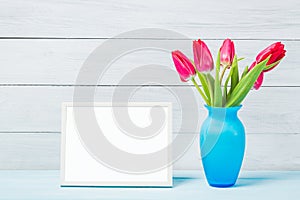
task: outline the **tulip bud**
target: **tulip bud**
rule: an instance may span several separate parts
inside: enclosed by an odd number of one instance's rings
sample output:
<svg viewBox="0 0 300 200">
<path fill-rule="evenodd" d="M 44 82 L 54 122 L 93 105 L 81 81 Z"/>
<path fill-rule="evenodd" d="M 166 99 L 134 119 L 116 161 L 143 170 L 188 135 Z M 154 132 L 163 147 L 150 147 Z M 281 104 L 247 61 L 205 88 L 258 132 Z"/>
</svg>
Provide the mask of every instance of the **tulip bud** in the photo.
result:
<svg viewBox="0 0 300 200">
<path fill-rule="evenodd" d="M 210 51 L 205 43 L 199 39 L 200 40 L 193 41 L 193 47 L 194 61 L 196 68 L 196 70 L 203 73 L 207 73 L 213 70 L 214 66 L 213 59 L 211 54 Z"/>
<path fill-rule="evenodd" d="M 174 64 L 179 75 L 181 80 L 184 82 L 186 82 L 195 76 L 196 72 L 194 67 L 190 60 L 181 52 L 178 50 L 172 52 L 172 56 Z"/>
<path fill-rule="evenodd" d="M 285 55 L 286 50 L 284 50 L 284 44 L 281 43 L 281 42 L 277 42 L 267 47 L 267 48 L 260 52 L 256 58 L 256 62 L 258 63 L 264 60 L 269 56 L 271 55 L 271 56 L 267 64 L 267 68 L 263 71 L 265 72 L 269 71 L 276 67 L 279 63 L 278 63 L 270 68 L 268 68 L 268 66 L 281 60 Z"/>
<path fill-rule="evenodd" d="M 220 49 L 220 62 L 223 67 L 230 67 L 232 64 L 235 54 L 235 50 L 233 41 L 229 40 L 231 39 L 225 39 Z"/>
</svg>

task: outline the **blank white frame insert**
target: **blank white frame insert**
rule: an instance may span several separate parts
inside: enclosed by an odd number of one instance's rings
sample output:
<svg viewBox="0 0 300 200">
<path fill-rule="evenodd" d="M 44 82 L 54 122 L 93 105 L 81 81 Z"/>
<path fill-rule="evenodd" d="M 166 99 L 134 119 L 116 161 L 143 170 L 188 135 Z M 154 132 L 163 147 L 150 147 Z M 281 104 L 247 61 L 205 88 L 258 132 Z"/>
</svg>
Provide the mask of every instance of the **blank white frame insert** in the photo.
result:
<svg viewBox="0 0 300 200">
<path fill-rule="evenodd" d="M 173 183 L 172 178 L 172 164 L 170 151 L 159 151 L 167 147 L 170 148 L 172 136 L 172 126 L 171 122 L 172 116 L 172 107 L 170 102 L 133 102 L 112 104 L 111 102 L 83 103 L 75 103 L 67 102 L 62 104 L 62 125 L 61 148 L 61 186 L 92 186 L 141 187 L 172 187 Z M 95 118 L 103 134 L 110 143 L 119 149 L 127 153 L 136 154 L 147 155 L 147 153 L 164 152 L 158 155 L 166 160 L 167 165 L 156 170 L 145 173 L 129 173 L 117 170 L 98 160 L 87 150 L 80 137 L 74 117 L 74 109 L 76 105 L 76 111 L 83 114 L 86 113 L 86 109 L 93 109 L 95 114 Z M 113 109 L 116 107 L 126 107 L 132 123 L 139 127 L 145 127 L 151 124 L 150 112 L 152 108 L 158 106 L 165 112 L 166 119 L 159 132 L 151 137 L 145 139 L 135 138 L 125 134 L 120 129 L 114 118 Z M 104 153 L 106 149 L 101 149 Z"/>
</svg>

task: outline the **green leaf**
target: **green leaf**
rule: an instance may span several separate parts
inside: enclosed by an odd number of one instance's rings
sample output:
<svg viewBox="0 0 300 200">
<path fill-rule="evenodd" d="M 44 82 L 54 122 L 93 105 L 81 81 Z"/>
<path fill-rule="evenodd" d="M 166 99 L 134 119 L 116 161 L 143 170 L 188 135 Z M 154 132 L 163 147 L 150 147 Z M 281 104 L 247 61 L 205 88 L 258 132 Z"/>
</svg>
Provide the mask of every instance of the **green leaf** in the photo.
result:
<svg viewBox="0 0 300 200">
<path fill-rule="evenodd" d="M 239 76 L 238 65 L 237 56 L 235 55 L 232 66 L 231 82 L 231 87 L 229 93 L 230 94 L 231 94 L 233 90 L 234 90 L 237 85 L 239 81 Z"/>
<path fill-rule="evenodd" d="M 224 89 L 224 92 L 222 98 L 222 107 L 225 107 L 226 106 L 227 94 L 227 89 Z"/>
<path fill-rule="evenodd" d="M 222 107 L 222 92 L 219 78 L 220 68 L 220 50 L 218 53 L 218 57 L 216 63 L 216 73 L 214 87 L 214 101 L 213 106 L 216 107 Z"/>
<path fill-rule="evenodd" d="M 248 72 L 249 70 L 248 66 L 246 66 L 242 74 L 241 79 L 243 79 Z"/>
<path fill-rule="evenodd" d="M 228 99 L 226 106 L 227 107 L 238 106 L 242 102 L 253 86 L 255 82 L 261 73 L 264 69 L 270 57 L 269 55 L 269 57 L 255 66 L 251 71 L 246 74 L 244 78 L 240 81 L 233 91 Z"/>
<path fill-rule="evenodd" d="M 231 68 L 226 80 L 224 85 L 223 96 L 225 96 L 226 94 L 226 102 L 227 100 L 228 99 L 230 95 L 229 94 L 227 95 L 227 89 L 230 78 L 231 79 L 234 68 Z M 224 105 L 224 102 L 223 103 Z"/>
<path fill-rule="evenodd" d="M 238 58 L 237 61 L 240 61 L 245 59 L 243 56 L 242 58 Z"/>
<path fill-rule="evenodd" d="M 208 85 L 208 88 L 211 95 L 210 98 L 211 96 L 211 105 L 213 105 L 214 101 L 214 83 L 215 81 L 213 77 L 210 73 L 209 73 L 205 75 Z"/>
<path fill-rule="evenodd" d="M 209 102 L 211 102 L 211 97 L 210 92 L 208 86 L 208 84 L 206 78 L 204 74 L 197 71 L 197 74 L 202 86 L 205 93 Z"/>
<path fill-rule="evenodd" d="M 264 69 L 265 70 L 267 70 L 273 67 L 278 64 L 279 64 L 279 62 L 283 59 L 281 59 L 277 61 L 276 62 L 266 66 Z"/>
</svg>

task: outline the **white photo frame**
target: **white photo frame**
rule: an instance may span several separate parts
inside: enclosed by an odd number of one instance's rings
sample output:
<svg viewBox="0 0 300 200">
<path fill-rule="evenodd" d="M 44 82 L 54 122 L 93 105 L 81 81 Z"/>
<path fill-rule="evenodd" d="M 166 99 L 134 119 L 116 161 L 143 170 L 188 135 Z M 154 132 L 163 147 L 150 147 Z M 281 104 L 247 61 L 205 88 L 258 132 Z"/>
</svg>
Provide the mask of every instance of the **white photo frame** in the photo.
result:
<svg viewBox="0 0 300 200">
<path fill-rule="evenodd" d="M 61 186 L 79 186 L 128 187 L 172 187 L 173 183 L 172 178 L 172 158 L 170 148 L 172 141 L 172 126 L 171 122 L 172 116 L 172 107 L 170 102 L 139 102 L 113 103 L 109 102 L 77 103 L 66 102 L 62 104 L 62 124 L 61 147 Z M 160 168 L 142 173 L 131 171 L 130 173 L 118 170 L 102 162 L 90 153 L 86 145 L 83 141 L 78 131 L 74 117 L 74 109 L 76 106 L 76 112 L 81 112 L 86 114 L 86 109 L 93 109 L 95 114 L 95 118 L 105 137 L 118 148 L 127 153 L 146 155 L 149 152 L 155 152 L 168 147 L 168 151 L 160 151 L 161 160 L 166 160 L 167 165 Z M 151 119 L 149 122 L 149 115 L 152 108 L 159 106 L 164 112 L 166 117 L 164 122 L 164 126 L 159 131 L 159 133 L 148 139 L 144 139 L 134 138 L 124 135 L 114 120 L 112 110 L 118 107 L 127 108 L 133 122 L 138 121 L 143 126 L 151 124 Z M 102 149 L 101 145 L 99 145 L 102 153 L 106 154 L 106 149 Z M 123 164 L 121 160 L 117 163 Z M 124 165 L 129 162 L 124 161 Z M 94 130 L 85 130 L 88 132 Z M 148 160 L 152 163 L 154 161 Z"/>
</svg>

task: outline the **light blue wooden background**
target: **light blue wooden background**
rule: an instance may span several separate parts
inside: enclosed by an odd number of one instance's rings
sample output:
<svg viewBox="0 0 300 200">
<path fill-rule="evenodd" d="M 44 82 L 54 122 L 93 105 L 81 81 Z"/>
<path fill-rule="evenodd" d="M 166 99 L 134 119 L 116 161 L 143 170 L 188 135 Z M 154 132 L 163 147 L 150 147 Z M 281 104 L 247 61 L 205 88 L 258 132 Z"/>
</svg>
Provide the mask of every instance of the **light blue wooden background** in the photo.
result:
<svg viewBox="0 0 300 200">
<path fill-rule="evenodd" d="M 259 91 L 251 93 L 245 103 L 240 115 L 247 127 L 247 148 L 244 169 L 257 170 L 300 170 L 300 93 L 300 61 L 299 57 L 300 41 L 300 2 L 296 0 L 274 1 L 263 1 L 259 0 L 243 1 L 192 0 L 188 1 L 176 0 L 155 0 L 149 1 L 129 0 L 125 1 L 115 0 L 66 0 L 62 1 L 54 0 L 0 0 L 0 115 L 0 169 L 59 169 L 60 123 L 61 117 L 60 110 L 62 101 L 71 101 L 76 76 L 84 61 L 92 51 L 104 41 L 122 32 L 142 28 L 160 28 L 174 30 L 194 39 L 201 37 L 206 40 L 212 51 L 216 51 L 224 38 L 229 37 L 235 40 L 238 55 L 248 57 L 242 62 L 249 65 L 259 51 L 274 41 L 281 41 L 286 44 L 287 56 L 278 68 L 266 76 L 263 88 Z M 132 54 L 124 57 L 114 64 L 113 70 L 106 75 L 106 79 L 98 88 L 95 100 L 108 101 L 116 87 L 121 87 L 124 91 L 137 85 L 131 83 L 125 86 L 116 85 L 118 79 L 134 66 L 152 63 L 163 64 L 172 67 L 172 63 L 169 55 L 150 51 Z M 169 92 L 160 87 L 150 85 L 141 89 L 132 99 L 139 101 L 173 101 L 175 109 L 173 121 L 175 130 L 179 120 L 178 102 Z M 196 141 L 190 149 L 175 165 L 175 169 L 201 169 Z M 138 40 L 169 41 L 169 38 L 149 35 L 149 38 L 130 38 L 134 41 Z M 176 87 L 180 90 L 185 90 L 190 86 L 179 84 L 169 86 Z M 172 38 L 174 42 L 181 42 L 180 38 Z M 199 121 L 205 117 L 204 109 Z M 203 102 L 199 98 L 199 107 Z"/>
</svg>

